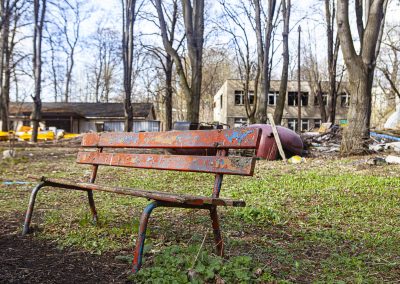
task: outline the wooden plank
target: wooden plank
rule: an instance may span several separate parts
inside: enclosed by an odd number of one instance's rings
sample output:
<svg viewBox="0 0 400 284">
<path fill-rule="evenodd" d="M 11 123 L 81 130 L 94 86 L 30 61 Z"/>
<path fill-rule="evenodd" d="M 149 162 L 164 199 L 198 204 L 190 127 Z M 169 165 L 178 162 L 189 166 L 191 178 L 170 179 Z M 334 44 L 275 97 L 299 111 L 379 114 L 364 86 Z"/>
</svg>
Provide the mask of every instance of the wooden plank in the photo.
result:
<svg viewBox="0 0 400 284">
<path fill-rule="evenodd" d="M 230 157 L 202 156 L 170 155 L 144 154 L 109 153 L 89 152 L 79 152 L 77 158 L 77 163 L 97 165 L 103 165 L 150 169 L 171 170 L 197 172 L 213 173 L 239 175 L 253 175 L 255 163 L 255 158 L 247 157 Z"/>
<path fill-rule="evenodd" d="M 284 162 L 286 162 L 286 157 L 282 146 L 278 132 L 275 125 L 273 117 L 271 113 L 268 113 L 267 115 L 272 128 L 273 134 L 274 134 L 274 138 L 276 142 L 279 152 Z"/>
<path fill-rule="evenodd" d="M 165 192 L 147 190 L 143 190 L 123 187 L 114 187 L 103 185 L 99 185 L 91 183 L 77 182 L 64 179 L 45 178 L 45 179 L 41 181 L 45 181 L 47 185 L 55 187 L 70 189 L 95 190 L 127 195 L 146 198 L 166 202 L 199 206 L 205 205 L 226 206 L 245 207 L 245 202 L 241 200 L 226 199 L 201 196 L 197 196 L 182 194 L 177 194 Z"/>
<path fill-rule="evenodd" d="M 236 128 L 238 129 L 216 130 L 173 131 L 163 132 L 150 132 L 134 133 L 122 132 L 96 133 L 85 134 L 82 140 L 82 146 L 87 147 L 116 147 L 139 148 L 184 148 L 189 149 L 212 148 L 250 149 L 257 148 L 260 138 L 261 130 L 256 128 L 252 129 L 248 128 Z"/>
</svg>

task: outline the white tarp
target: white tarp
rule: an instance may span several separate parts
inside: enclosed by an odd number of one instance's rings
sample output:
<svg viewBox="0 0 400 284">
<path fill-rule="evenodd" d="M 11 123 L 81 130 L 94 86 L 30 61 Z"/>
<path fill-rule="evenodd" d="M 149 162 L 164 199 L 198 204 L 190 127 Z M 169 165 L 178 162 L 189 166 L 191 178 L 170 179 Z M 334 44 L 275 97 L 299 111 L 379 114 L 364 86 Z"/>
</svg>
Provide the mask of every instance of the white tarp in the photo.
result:
<svg viewBox="0 0 400 284">
<path fill-rule="evenodd" d="M 400 106 L 398 105 L 397 104 L 396 111 L 391 115 L 390 115 L 386 122 L 385 121 L 384 128 L 390 129 L 394 129 L 399 127 L 400 125 Z"/>
</svg>

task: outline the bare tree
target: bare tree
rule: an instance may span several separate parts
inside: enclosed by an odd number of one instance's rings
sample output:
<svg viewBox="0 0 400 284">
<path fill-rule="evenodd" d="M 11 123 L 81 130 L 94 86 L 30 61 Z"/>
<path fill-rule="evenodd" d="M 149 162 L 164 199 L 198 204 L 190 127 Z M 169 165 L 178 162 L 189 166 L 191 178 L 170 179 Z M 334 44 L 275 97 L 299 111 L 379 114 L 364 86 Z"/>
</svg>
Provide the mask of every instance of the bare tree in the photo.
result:
<svg viewBox="0 0 400 284">
<path fill-rule="evenodd" d="M 19 21 L 26 5 L 23 1 L 17 0 L 2 0 L 0 3 L 1 14 L 0 37 L 0 119 L 2 123 L 1 131 L 9 131 L 9 120 L 8 113 L 10 98 L 10 89 L 12 73 L 14 72 L 16 63 L 13 62 L 15 58 L 14 53 L 16 43 L 16 35 Z"/>
<path fill-rule="evenodd" d="M 359 0 L 356 1 L 356 14 L 358 33 L 360 41 L 360 47 L 359 52 L 356 51 L 353 38 L 351 32 L 349 20 L 349 0 L 338 0 L 337 5 L 337 23 L 342 52 L 349 76 L 349 86 L 351 97 L 350 105 L 348 115 L 348 126 L 344 132 L 341 147 L 342 154 L 353 154 L 363 152 L 367 146 L 367 142 L 369 138 L 371 109 L 371 91 L 374 77 L 374 73 L 376 62 L 380 47 L 380 42 L 382 37 L 387 5 L 387 0 L 382 0 L 366 1 L 366 7 L 364 7 Z M 366 15 L 367 23 L 364 28 L 362 18 L 363 12 L 363 8 L 368 8 Z"/>
<path fill-rule="evenodd" d="M 75 58 L 76 48 L 79 40 L 80 34 L 80 29 L 81 23 L 83 19 L 81 13 L 81 2 L 78 0 L 74 1 L 66 1 L 67 7 L 68 8 L 60 7 L 60 14 L 63 22 L 62 25 L 62 33 L 65 39 L 66 46 L 65 44 L 62 47 L 66 55 L 66 67 L 65 78 L 64 97 L 64 101 L 67 102 L 70 100 L 71 83 L 72 79 L 72 74 L 75 63 Z M 71 26 L 72 30 L 69 30 Z"/>
<path fill-rule="evenodd" d="M 254 0 L 254 4 L 256 9 L 256 32 L 258 51 L 258 58 L 259 63 L 262 67 L 262 88 L 260 98 L 260 102 L 258 105 L 257 115 L 257 119 L 259 123 L 267 123 L 267 115 L 268 95 L 270 86 L 271 74 L 271 66 L 272 64 L 270 56 L 271 48 L 271 41 L 273 40 L 273 36 L 274 22 L 275 22 L 274 18 L 276 7 L 276 0 L 267 0 L 268 9 L 267 16 L 265 20 L 265 31 L 264 42 L 263 39 L 262 34 L 260 6 L 260 0 Z"/>
<path fill-rule="evenodd" d="M 396 96 L 400 99 L 399 71 L 400 57 L 400 24 L 391 24 L 386 27 L 382 42 L 382 46 L 379 58 L 378 57 L 377 68 L 379 72 L 376 77 L 377 79 L 377 83 L 385 97 L 379 99 L 378 104 L 376 108 L 377 112 L 373 114 L 380 116 L 378 118 L 383 124 L 396 108 Z"/>
<path fill-rule="evenodd" d="M 312 49 L 311 41 L 312 42 L 310 31 L 309 32 L 308 41 L 308 45 L 304 52 L 305 56 L 304 57 L 304 66 L 301 68 L 304 70 L 305 76 L 307 80 L 310 87 L 311 93 L 317 101 L 320 111 L 321 118 L 322 122 L 327 122 L 327 112 L 325 104 L 323 98 L 322 94 L 321 77 L 321 72 L 319 69 L 318 61 Z"/>
<path fill-rule="evenodd" d="M 117 68 L 120 61 L 120 45 L 118 39 L 119 36 L 117 32 L 111 28 L 103 27 L 101 22 L 100 22 L 96 31 L 90 38 L 88 42 L 93 48 L 93 52 L 94 58 L 87 66 L 90 87 L 92 93 L 94 93 L 94 100 L 97 102 L 109 102 L 115 81 Z"/>
<path fill-rule="evenodd" d="M 232 78 L 236 75 L 233 57 L 229 48 L 223 48 L 211 47 L 204 49 L 203 62 L 203 73 L 202 94 L 200 118 L 204 121 L 209 122 L 213 121 L 213 110 L 214 96 L 218 91 L 227 79 Z"/>
<path fill-rule="evenodd" d="M 162 88 L 163 94 L 162 96 L 165 110 L 165 129 L 168 130 L 172 129 L 172 115 L 173 95 L 174 91 L 173 86 L 173 70 L 174 60 L 171 52 L 166 51 L 165 44 L 163 49 L 153 46 L 152 47 L 146 46 L 146 47 L 153 55 L 161 65 L 164 76 L 164 87 Z M 179 12 L 178 0 L 172 0 L 170 5 L 164 1 L 159 3 L 153 0 L 153 4 L 157 11 L 158 18 L 160 17 L 159 6 L 161 6 L 161 15 L 164 19 L 165 26 L 167 34 L 166 35 L 167 44 L 178 53 L 178 51 L 182 45 L 184 38 L 184 36 L 177 40 L 177 30 L 179 17 L 183 15 Z M 161 32 L 160 20 L 158 20 L 158 24 L 154 22 Z M 166 15 L 167 21 L 165 21 L 164 15 Z M 163 41 L 165 40 L 161 34 L 161 36 Z"/>
<path fill-rule="evenodd" d="M 289 26 L 291 7 L 291 0 L 282 0 L 282 7 L 283 29 L 282 35 L 283 41 L 283 60 L 282 71 L 280 81 L 279 95 L 276 106 L 274 114 L 274 120 L 276 124 L 280 125 L 282 121 L 284 107 L 286 99 L 287 87 L 288 78 L 289 58 L 289 47 L 288 43 L 289 31 Z"/>
<path fill-rule="evenodd" d="M 39 124 L 41 117 L 41 108 L 42 104 L 41 99 L 41 87 L 42 65 L 42 47 L 43 29 L 45 17 L 46 7 L 46 0 L 34 0 L 34 22 L 33 45 L 33 65 L 34 87 L 34 96 L 32 96 L 33 102 L 34 102 L 32 114 L 31 113 L 32 127 L 33 125 L 31 140 L 33 142 L 37 142 L 37 139 Z"/>
<path fill-rule="evenodd" d="M 3 81 L 5 71 L 8 70 L 9 64 L 6 63 L 7 59 L 4 57 L 9 57 L 8 52 L 8 48 L 9 40 L 8 40 L 10 29 L 10 22 L 12 7 L 10 7 L 10 3 L 12 5 L 9 0 L 2 0 L 0 3 L 1 22 L 0 49 L 0 89 L 1 93 L 0 100 L 0 118 L 2 122 L 1 131 L 8 131 L 9 127 L 8 114 L 9 98 L 9 94 L 7 90 L 3 86 L 4 82 Z"/>
<path fill-rule="evenodd" d="M 328 75 L 329 81 L 329 94 L 330 102 L 329 107 L 330 121 L 333 125 L 335 122 L 336 112 L 337 94 L 337 90 L 338 90 L 336 81 L 337 73 L 337 62 L 340 43 L 338 35 L 335 36 L 334 28 L 336 15 L 335 0 L 325 0 L 325 20 L 326 24 L 327 46 Z"/>
<path fill-rule="evenodd" d="M 50 74 L 52 82 L 53 88 L 54 101 L 57 102 L 59 98 L 62 100 L 61 97 L 62 91 L 61 84 L 60 79 L 61 81 L 61 70 L 60 65 L 58 62 L 58 57 L 57 57 L 59 46 L 61 46 L 61 42 L 57 39 L 57 35 L 53 34 L 49 29 L 49 25 L 45 25 L 45 27 L 47 35 L 46 39 L 49 45 L 50 52 L 50 56 L 51 74 Z"/>
<path fill-rule="evenodd" d="M 134 47 L 134 26 L 137 16 L 138 9 L 136 5 L 138 1 L 134 0 L 121 0 L 123 16 L 122 35 L 122 50 L 123 72 L 124 101 L 125 121 L 125 131 L 130 132 L 133 130 L 133 115 L 132 98 L 133 76 L 133 69 Z"/>
<path fill-rule="evenodd" d="M 224 9 L 224 23 L 220 25 L 221 29 L 229 35 L 235 50 L 238 71 L 240 78 L 243 83 L 244 106 L 249 123 L 255 123 L 256 119 L 255 115 L 257 110 L 261 72 L 262 68 L 263 53 L 262 40 L 257 42 L 257 50 L 253 50 L 251 39 L 248 35 L 249 31 L 246 27 L 251 26 L 254 32 L 260 36 L 261 31 L 260 16 L 260 7 L 258 2 L 252 7 L 244 1 L 240 1 L 236 4 L 229 4 L 224 1 L 220 1 L 220 2 Z M 253 53 L 257 53 L 257 59 L 255 63 Z M 254 99 L 250 99 L 252 95 Z"/>
<path fill-rule="evenodd" d="M 193 6 L 191 0 L 182 0 L 181 2 L 187 42 L 188 56 L 189 56 L 190 76 L 185 73 L 186 69 L 177 51 L 172 45 L 168 34 L 167 27 L 161 3 L 161 0 L 155 0 L 156 8 L 159 20 L 161 34 L 165 51 L 171 56 L 176 66 L 176 69 L 179 76 L 181 87 L 186 99 L 186 103 L 187 115 L 186 119 L 192 122 L 199 122 L 200 99 L 201 95 L 203 46 L 204 40 L 204 0 L 193 0 Z"/>
</svg>

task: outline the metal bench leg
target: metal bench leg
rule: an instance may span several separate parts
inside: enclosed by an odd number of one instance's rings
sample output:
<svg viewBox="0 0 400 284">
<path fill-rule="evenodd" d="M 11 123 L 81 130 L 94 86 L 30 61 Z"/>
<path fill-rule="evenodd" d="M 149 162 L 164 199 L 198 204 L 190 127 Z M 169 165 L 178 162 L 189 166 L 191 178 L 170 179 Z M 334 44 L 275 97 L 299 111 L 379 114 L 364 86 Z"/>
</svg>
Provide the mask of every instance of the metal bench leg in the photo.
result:
<svg viewBox="0 0 400 284">
<path fill-rule="evenodd" d="M 215 243 L 216 245 L 217 255 L 223 257 L 224 255 L 224 247 L 223 240 L 221 234 L 219 223 L 218 215 L 216 206 L 213 206 L 210 210 L 210 214 L 212 221 L 212 225 Z"/>
<path fill-rule="evenodd" d="M 32 191 L 30 198 L 28 207 L 23 227 L 22 235 L 26 235 L 30 230 L 30 225 L 34 207 L 36 197 L 39 190 L 44 186 L 45 186 L 45 182 L 40 182 Z"/>
<path fill-rule="evenodd" d="M 89 190 L 87 191 L 88 195 L 88 199 L 90 207 L 91 213 L 92 213 L 93 223 L 96 224 L 98 219 L 97 218 L 97 213 L 93 196 L 93 191 L 91 190 Z"/>
<path fill-rule="evenodd" d="M 157 207 L 160 204 L 156 201 L 155 201 L 146 206 L 141 216 L 140 220 L 138 236 L 136 243 L 136 245 L 134 255 L 132 272 L 135 273 L 141 268 L 142 262 L 144 244 L 146 235 L 146 231 L 149 218 L 151 213 L 153 209 Z"/>
</svg>

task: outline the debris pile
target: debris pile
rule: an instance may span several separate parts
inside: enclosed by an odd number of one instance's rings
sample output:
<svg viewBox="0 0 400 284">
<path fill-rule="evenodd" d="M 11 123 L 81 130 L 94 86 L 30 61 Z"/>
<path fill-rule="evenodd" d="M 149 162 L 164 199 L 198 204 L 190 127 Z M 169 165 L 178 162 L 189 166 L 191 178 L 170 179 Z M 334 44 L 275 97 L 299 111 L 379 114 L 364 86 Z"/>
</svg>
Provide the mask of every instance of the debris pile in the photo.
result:
<svg viewBox="0 0 400 284">
<path fill-rule="evenodd" d="M 324 123 L 318 132 L 305 132 L 302 136 L 305 145 L 310 155 L 315 156 L 313 155 L 319 156 L 323 153 L 324 154 L 328 153 L 329 154 L 334 154 L 340 152 L 340 145 L 342 137 L 342 129 L 337 125 L 332 125 L 329 123 Z"/>
</svg>

